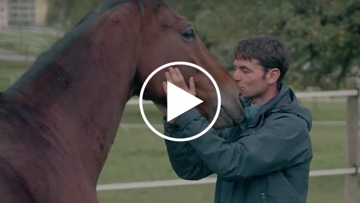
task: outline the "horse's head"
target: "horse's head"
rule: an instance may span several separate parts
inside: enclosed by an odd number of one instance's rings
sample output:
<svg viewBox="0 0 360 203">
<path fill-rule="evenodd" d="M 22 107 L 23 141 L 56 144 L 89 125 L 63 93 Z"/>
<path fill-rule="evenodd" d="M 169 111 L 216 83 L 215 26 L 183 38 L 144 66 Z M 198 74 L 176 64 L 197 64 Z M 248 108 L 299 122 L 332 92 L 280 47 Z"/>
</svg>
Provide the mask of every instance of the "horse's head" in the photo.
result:
<svg viewBox="0 0 360 203">
<path fill-rule="evenodd" d="M 151 73 L 157 68 L 167 63 L 177 61 L 184 61 L 196 64 L 203 68 L 212 75 L 220 90 L 221 94 L 221 110 L 218 119 L 214 126 L 216 128 L 227 127 L 243 121 L 244 113 L 243 100 L 240 96 L 239 88 L 225 68 L 219 64 L 204 45 L 197 35 L 193 26 L 185 19 L 177 13 L 159 1 L 155 0 L 144 1 L 144 18 L 140 49 L 140 60 L 138 65 L 137 76 L 139 83 L 142 84 Z M 191 67 L 177 66 L 181 71 L 185 79 L 187 84 L 191 76 L 193 75 L 196 86 L 197 97 L 205 101 L 197 107 L 200 113 L 206 117 L 211 121 L 215 114 L 217 105 L 217 100 L 216 91 L 210 79 L 203 72 Z M 148 83 L 144 94 L 144 98 L 166 105 L 166 97 L 162 88 L 162 83 L 165 79 L 165 73 L 168 69 L 166 68 L 156 74 Z"/>
</svg>

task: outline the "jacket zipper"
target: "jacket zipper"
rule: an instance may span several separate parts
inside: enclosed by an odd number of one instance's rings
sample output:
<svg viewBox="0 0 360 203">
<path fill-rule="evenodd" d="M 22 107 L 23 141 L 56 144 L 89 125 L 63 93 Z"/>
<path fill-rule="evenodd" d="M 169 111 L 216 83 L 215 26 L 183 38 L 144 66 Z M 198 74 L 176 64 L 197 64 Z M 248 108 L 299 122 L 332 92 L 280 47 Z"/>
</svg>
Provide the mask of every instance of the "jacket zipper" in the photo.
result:
<svg viewBox="0 0 360 203">
<path fill-rule="evenodd" d="M 265 198 L 265 197 L 264 193 L 261 193 L 263 203 L 266 203 Z"/>
</svg>

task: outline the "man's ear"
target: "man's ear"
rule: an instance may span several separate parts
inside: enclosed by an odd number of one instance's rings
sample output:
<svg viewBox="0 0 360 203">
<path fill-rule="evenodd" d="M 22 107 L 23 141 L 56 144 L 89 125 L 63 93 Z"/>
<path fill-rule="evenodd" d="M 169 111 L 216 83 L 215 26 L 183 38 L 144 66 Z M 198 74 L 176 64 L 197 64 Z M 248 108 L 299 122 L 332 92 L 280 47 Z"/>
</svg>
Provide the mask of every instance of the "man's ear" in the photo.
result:
<svg viewBox="0 0 360 203">
<path fill-rule="evenodd" d="M 267 78 L 268 84 L 276 84 L 278 79 L 279 79 L 280 75 L 281 74 L 279 69 L 277 68 L 272 68 L 274 69 L 270 69 L 267 73 Z"/>
</svg>

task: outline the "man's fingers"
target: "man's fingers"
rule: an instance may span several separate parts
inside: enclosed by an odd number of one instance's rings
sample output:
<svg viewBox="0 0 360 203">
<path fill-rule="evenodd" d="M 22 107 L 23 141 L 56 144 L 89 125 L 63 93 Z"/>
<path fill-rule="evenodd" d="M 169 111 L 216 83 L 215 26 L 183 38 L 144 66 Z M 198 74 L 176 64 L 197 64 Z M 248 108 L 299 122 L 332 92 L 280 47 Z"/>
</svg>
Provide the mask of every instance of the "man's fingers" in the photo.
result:
<svg viewBox="0 0 360 203">
<path fill-rule="evenodd" d="M 193 77 L 190 78 L 189 83 L 189 89 L 187 86 L 183 76 L 182 75 L 179 69 L 177 68 L 170 67 L 168 72 L 165 73 L 166 80 L 179 87 L 195 96 L 196 94 L 195 84 L 194 81 Z M 167 86 L 166 82 L 163 82 L 163 88 L 166 94 L 167 94 L 166 90 Z"/>
<path fill-rule="evenodd" d="M 170 75 L 172 79 L 174 85 L 179 86 L 179 78 L 178 78 L 176 73 L 173 67 L 170 67 L 169 70 Z"/>
<path fill-rule="evenodd" d="M 189 80 L 189 88 L 191 93 L 195 96 L 196 95 L 196 91 L 194 79 L 192 76 Z"/>
<path fill-rule="evenodd" d="M 186 90 L 187 89 L 188 89 L 185 82 L 183 77 L 179 69 L 177 68 L 175 68 L 175 71 L 178 81 L 180 87 Z"/>
<path fill-rule="evenodd" d="M 165 81 L 164 80 L 162 84 L 165 94 L 167 94 L 167 82 Z"/>
<path fill-rule="evenodd" d="M 171 76 L 169 72 L 166 72 L 165 74 L 166 80 L 172 83 L 173 85 L 174 83 Z"/>
</svg>

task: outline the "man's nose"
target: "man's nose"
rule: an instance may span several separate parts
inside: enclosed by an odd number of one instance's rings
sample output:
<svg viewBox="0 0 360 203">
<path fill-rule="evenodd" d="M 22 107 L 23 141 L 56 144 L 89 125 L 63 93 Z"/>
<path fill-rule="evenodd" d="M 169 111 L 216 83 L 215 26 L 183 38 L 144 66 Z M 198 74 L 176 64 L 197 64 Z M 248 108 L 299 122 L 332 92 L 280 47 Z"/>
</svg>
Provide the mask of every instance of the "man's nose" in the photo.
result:
<svg viewBox="0 0 360 203">
<path fill-rule="evenodd" d="M 240 74 L 239 74 L 235 72 L 233 75 L 233 79 L 236 81 L 240 81 L 241 79 L 241 78 Z"/>
</svg>

